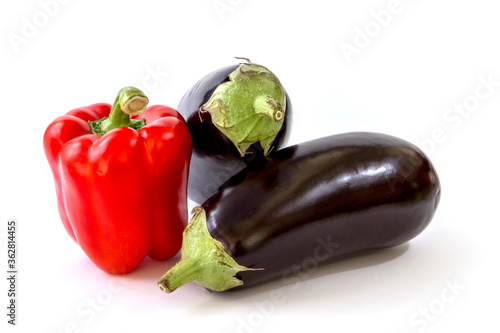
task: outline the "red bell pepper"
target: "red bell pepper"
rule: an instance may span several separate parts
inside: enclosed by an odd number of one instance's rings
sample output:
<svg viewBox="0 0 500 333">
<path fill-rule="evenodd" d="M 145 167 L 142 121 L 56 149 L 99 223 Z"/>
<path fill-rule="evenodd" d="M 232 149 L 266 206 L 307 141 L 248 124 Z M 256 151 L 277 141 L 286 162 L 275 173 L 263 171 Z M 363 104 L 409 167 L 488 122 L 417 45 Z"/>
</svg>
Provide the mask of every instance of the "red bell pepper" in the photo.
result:
<svg viewBox="0 0 500 333">
<path fill-rule="evenodd" d="M 187 178 L 192 149 L 191 137 L 184 120 L 177 111 L 166 106 L 157 105 L 146 108 L 149 99 L 137 88 L 129 87 L 121 89 L 113 105 L 101 103 L 75 109 L 56 119 L 49 125 L 44 134 L 44 150 L 55 180 L 59 213 L 67 232 L 99 268 L 112 274 L 125 274 L 134 270 L 146 256 L 159 260 L 165 260 L 173 256 L 180 250 L 183 230 L 187 222 Z"/>
</svg>

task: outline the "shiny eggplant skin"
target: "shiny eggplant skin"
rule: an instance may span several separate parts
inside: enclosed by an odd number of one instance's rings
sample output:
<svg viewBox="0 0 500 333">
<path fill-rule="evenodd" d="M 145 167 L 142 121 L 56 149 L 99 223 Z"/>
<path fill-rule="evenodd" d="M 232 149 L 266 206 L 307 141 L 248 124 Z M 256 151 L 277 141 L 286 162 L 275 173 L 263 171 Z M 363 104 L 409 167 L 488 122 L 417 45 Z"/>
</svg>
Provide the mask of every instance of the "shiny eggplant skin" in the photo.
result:
<svg viewBox="0 0 500 333">
<path fill-rule="evenodd" d="M 192 136 L 193 144 L 193 153 L 190 166 L 188 186 L 188 198 L 197 203 L 202 203 L 218 189 L 225 181 L 255 160 L 263 157 L 263 150 L 259 143 L 252 144 L 245 156 L 241 157 L 233 143 L 213 125 L 210 114 L 198 112 L 201 106 L 209 100 L 217 86 L 229 80 L 228 75 L 236 69 L 239 65 L 232 65 L 213 71 L 201 79 L 185 93 L 179 104 L 177 109 L 185 119 Z M 292 114 L 292 107 L 288 94 L 286 94 L 286 105 L 284 121 L 282 127 L 273 143 L 274 151 L 286 145 L 290 133 Z"/>
<path fill-rule="evenodd" d="M 261 270 L 239 272 L 237 277 L 241 279 L 246 287 L 268 280 L 280 278 L 284 279 L 299 267 L 306 267 L 360 252 L 390 247 L 407 242 L 423 231 L 431 221 L 440 200 L 440 183 L 435 169 L 424 153 L 412 144 L 396 137 L 376 133 L 354 132 L 326 137 L 286 148 L 268 155 L 263 163 L 246 168 L 233 177 L 202 205 L 207 215 L 207 227 L 212 237 L 221 242 L 227 253 L 240 265 Z"/>
</svg>

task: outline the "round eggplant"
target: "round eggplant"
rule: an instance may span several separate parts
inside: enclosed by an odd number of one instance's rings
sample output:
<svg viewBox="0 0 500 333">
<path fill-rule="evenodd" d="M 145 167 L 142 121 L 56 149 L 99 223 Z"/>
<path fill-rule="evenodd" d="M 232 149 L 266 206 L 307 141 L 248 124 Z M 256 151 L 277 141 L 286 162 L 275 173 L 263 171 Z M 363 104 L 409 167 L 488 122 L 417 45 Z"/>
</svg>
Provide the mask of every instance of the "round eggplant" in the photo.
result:
<svg viewBox="0 0 500 333">
<path fill-rule="evenodd" d="M 331 136 L 292 146 L 270 154 L 262 164 L 246 168 L 233 177 L 201 206 L 194 209 L 195 215 L 183 233 L 182 260 L 161 278 L 158 284 L 163 291 L 170 292 L 187 282 L 194 282 L 209 289 L 221 291 L 240 286 L 249 286 L 272 279 L 288 279 L 299 267 L 308 267 L 356 253 L 395 246 L 407 242 L 423 231 L 431 221 L 440 200 L 440 182 L 435 169 L 424 153 L 411 143 L 395 137 L 376 133 L 356 132 Z"/>
<path fill-rule="evenodd" d="M 254 161 L 283 146 L 288 139 L 291 124 L 292 110 L 290 99 L 276 76 L 268 68 L 249 62 L 219 69 L 205 76 L 186 92 L 177 108 L 186 120 L 193 139 L 193 155 L 191 160 L 188 187 L 188 197 L 195 202 L 202 203 L 211 195 L 228 179 Z"/>
</svg>

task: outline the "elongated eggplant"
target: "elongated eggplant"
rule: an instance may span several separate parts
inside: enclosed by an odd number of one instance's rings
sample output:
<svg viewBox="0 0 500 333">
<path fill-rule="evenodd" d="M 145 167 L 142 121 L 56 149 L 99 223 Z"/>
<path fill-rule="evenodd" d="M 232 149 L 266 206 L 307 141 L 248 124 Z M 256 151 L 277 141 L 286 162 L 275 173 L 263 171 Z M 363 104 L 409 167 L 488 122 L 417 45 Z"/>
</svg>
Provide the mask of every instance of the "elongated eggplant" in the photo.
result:
<svg viewBox="0 0 500 333">
<path fill-rule="evenodd" d="M 423 231 L 431 221 L 440 200 L 440 183 L 434 167 L 422 151 L 412 144 L 396 137 L 376 133 L 356 132 L 326 137 L 286 148 L 268 155 L 262 165 L 246 168 L 229 180 L 201 206 L 194 209 L 195 214 L 183 234 L 182 259 L 157 282 L 162 290 L 171 292 L 183 284 L 191 281 L 210 289 L 220 291 L 239 286 L 250 286 L 270 279 L 285 278 L 298 268 L 310 266 L 360 252 L 390 247 L 407 242 Z"/>
<path fill-rule="evenodd" d="M 241 170 L 249 163 L 283 146 L 288 140 L 292 109 L 289 97 L 277 77 L 268 68 L 249 62 L 226 67 L 208 74 L 187 91 L 177 108 L 186 120 L 193 139 L 193 154 L 190 167 L 188 187 L 188 198 L 200 204 L 216 191 L 222 183 Z"/>
</svg>

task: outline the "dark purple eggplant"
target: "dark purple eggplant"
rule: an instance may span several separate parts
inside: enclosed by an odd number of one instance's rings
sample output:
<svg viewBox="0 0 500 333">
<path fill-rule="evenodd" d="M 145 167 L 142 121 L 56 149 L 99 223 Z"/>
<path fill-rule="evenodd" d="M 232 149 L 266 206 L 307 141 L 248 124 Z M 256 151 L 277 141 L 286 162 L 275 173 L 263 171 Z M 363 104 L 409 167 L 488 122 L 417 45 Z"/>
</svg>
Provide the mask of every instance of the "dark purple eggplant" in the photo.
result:
<svg viewBox="0 0 500 333">
<path fill-rule="evenodd" d="M 440 197 L 440 185 L 437 173 L 428 158 L 414 145 L 396 137 L 374 133 L 356 132 L 331 136 L 292 146 L 270 154 L 263 163 L 246 168 L 229 180 L 201 206 L 194 209 L 195 215 L 183 233 L 182 260 L 161 278 L 158 284 L 163 291 L 171 292 L 183 284 L 192 281 L 209 289 L 221 291 L 240 286 L 250 286 L 272 279 L 287 278 L 296 270 L 362 252 L 396 246 L 411 240 L 426 228 L 436 211 Z"/>
<path fill-rule="evenodd" d="M 291 123 L 292 106 L 288 95 L 276 76 L 265 67 L 250 62 L 226 67 L 215 71 L 205 76 L 186 92 L 177 108 L 186 120 L 193 139 L 193 153 L 190 166 L 188 189 L 188 197 L 198 203 L 202 203 L 218 189 L 222 183 L 254 161 L 283 146 L 288 139 Z"/>
</svg>

